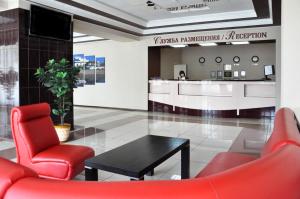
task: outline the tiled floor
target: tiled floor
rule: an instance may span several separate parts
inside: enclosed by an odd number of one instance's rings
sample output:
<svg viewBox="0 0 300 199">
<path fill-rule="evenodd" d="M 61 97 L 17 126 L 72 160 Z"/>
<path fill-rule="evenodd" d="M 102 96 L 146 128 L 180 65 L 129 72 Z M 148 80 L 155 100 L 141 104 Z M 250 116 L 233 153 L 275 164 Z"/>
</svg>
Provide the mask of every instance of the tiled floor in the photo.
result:
<svg viewBox="0 0 300 199">
<path fill-rule="evenodd" d="M 112 109 L 75 107 L 75 121 L 76 129 L 71 139 L 68 143 L 82 145 L 91 146 L 95 151 L 97 155 L 134 140 L 148 134 L 187 138 L 191 140 L 191 177 L 195 176 L 218 152 L 232 151 L 257 154 L 272 130 L 273 119 L 233 119 L 211 118 L 204 118 L 188 116 L 182 116 L 164 113 L 151 113 L 140 111 L 129 111 Z M 151 177 L 146 176 L 146 180 L 157 179 L 171 179 L 180 174 L 180 152 L 166 161 L 155 169 L 155 175 Z M 0 155 L 11 159 L 15 159 L 14 150 L 14 145 L 11 140 L 0 141 Z M 128 177 L 101 171 L 99 171 L 99 180 L 106 181 L 125 180 L 129 180 Z M 82 174 L 76 177 L 77 180 L 83 180 L 84 176 Z"/>
</svg>

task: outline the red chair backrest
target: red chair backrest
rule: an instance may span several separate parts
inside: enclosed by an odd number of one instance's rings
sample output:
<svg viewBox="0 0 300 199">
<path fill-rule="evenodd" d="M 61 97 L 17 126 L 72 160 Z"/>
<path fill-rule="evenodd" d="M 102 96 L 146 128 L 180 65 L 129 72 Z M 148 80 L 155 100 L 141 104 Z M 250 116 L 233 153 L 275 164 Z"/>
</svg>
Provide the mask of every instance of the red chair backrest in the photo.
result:
<svg viewBox="0 0 300 199">
<path fill-rule="evenodd" d="M 298 145 L 300 146 L 300 135 L 298 127 L 298 122 L 293 111 L 291 109 L 287 108 L 281 108 L 281 109 L 277 111 L 275 118 L 274 127 L 272 134 L 264 146 L 264 147 L 261 153 L 262 156 L 266 155 L 270 153 L 287 144 L 291 144 Z"/>
<path fill-rule="evenodd" d="M 28 161 L 34 156 L 38 153 L 52 146 L 59 144 L 59 140 L 53 125 L 50 115 L 50 106 L 46 103 L 37 104 L 29 105 L 18 107 L 13 108 L 11 114 L 11 124 L 13 137 L 16 145 L 17 156 L 20 163 Z"/>
</svg>

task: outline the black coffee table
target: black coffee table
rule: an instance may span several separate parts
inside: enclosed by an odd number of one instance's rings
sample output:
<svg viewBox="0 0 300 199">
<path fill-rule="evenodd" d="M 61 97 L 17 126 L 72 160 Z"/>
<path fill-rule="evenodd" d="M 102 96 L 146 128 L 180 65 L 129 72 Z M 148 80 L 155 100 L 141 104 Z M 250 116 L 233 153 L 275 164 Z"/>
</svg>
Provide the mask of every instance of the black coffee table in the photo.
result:
<svg viewBox="0 0 300 199">
<path fill-rule="evenodd" d="M 85 161 L 85 177 L 87 181 L 98 181 L 98 169 L 106 171 L 123 175 L 128 176 L 133 180 L 144 180 L 144 175 L 154 175 L 154 168 L 156 167 L 166 160 L 179 151 L 181 151 L 181 178 L 185 179 L 189 178 L 190 168 L 190 143 L 188 139 L 177 138 L 158 136 L 151 135 L 147 135 L 143 137 L 99 155 L 89 159 Z"/>
</svg>

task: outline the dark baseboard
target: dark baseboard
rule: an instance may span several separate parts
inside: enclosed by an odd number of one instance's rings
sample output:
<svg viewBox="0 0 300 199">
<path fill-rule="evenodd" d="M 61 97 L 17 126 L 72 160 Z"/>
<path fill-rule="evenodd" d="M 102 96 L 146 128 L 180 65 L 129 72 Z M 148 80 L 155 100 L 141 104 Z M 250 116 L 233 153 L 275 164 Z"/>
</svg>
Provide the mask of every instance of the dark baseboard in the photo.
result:
<svg viewBox="0 0 300 199">
<path fill-rule="evenodd" d="M 240 114 L 238 117 L 236 110 L 202 110 L 185 108 L 179 107 L 175 107 L 175 110 L 172 109 L 174 108 L 170 105 L 162 103 L 151 101 L 149 99 L 148 105 L 148 109 L 149 111 L 158 112 L 170 113 L 182 115 L 198 116 L 202 117 L 229 118 L 255 118 L 274 117 L 275 115 L 275 107 L 256 108 L 254 109 L 246 109 L 240 110 Z"/>
<path fill-rule="evenodd" d="M 137 109 L 122 108 L 110 107 L 93 106 L 79 105 L 74 105 L 74 107 L 78 107 L 89 108 L 96 108 L 107 109 L 111 109 L 125 111 L 134 111 L 147 112 L 147 110 Z"/>
</svg>

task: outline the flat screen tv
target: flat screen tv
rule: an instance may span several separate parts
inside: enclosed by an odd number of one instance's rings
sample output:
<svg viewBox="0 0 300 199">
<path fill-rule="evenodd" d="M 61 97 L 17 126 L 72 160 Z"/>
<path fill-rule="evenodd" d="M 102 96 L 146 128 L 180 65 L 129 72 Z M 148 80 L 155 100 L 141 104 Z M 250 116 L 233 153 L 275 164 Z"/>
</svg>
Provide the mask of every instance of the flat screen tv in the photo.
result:
<svg viewBox="0 0 300 199">
<path fill-rule="evenodd" d="M 40 7 L 35 5 L 31 5 L 30 14 L 30 30 L 29 28 L 30 35 L 32 35 L 49 38 L 63 40 L 70 40 L 71 38 L 72 31 L 71 30 L 72 16 L 67 14 Z"/>
</svg>

